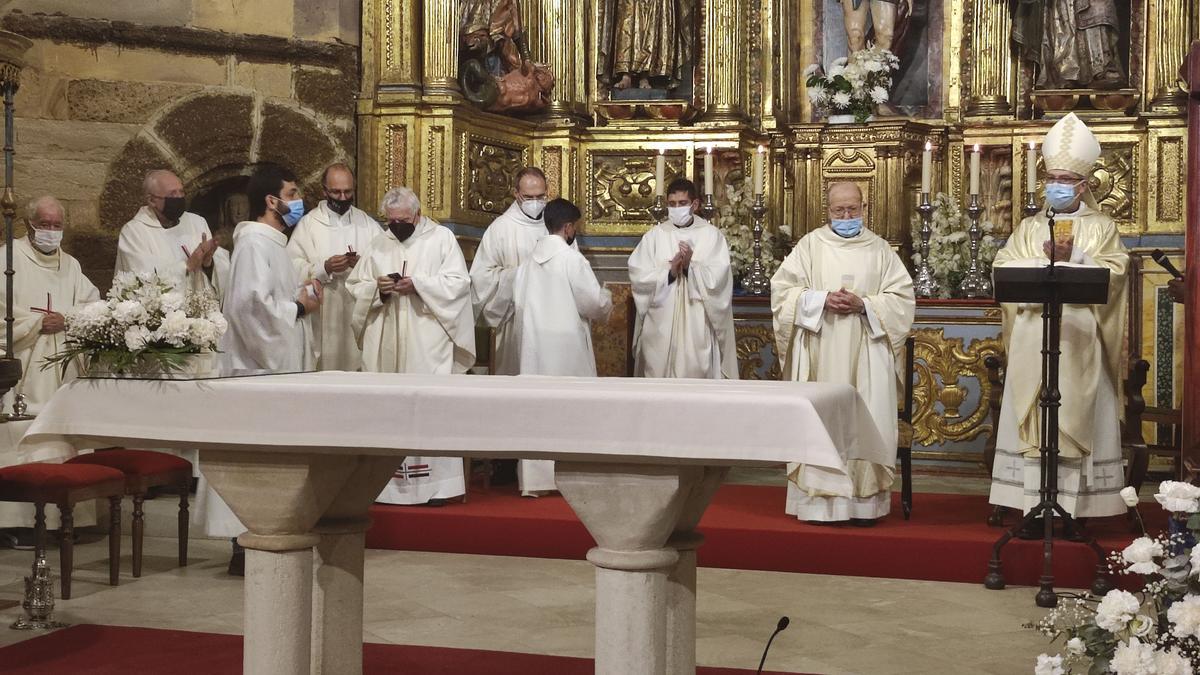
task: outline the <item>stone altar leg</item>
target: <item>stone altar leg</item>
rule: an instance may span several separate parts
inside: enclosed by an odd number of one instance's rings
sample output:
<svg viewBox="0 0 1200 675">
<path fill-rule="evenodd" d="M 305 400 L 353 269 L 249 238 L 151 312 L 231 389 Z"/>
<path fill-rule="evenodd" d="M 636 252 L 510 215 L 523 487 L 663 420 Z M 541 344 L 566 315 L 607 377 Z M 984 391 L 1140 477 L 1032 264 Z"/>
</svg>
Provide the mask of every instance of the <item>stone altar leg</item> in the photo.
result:
<svg viewBox="0 0 1200 675">
<path fill-rule="evenodd" d="M 244 641 L 243 674 L 248 675 L 302 675 L 311 671 L 312 549 L 319 539 L 311 531 L 320 516 L 330 507 L 357 464 L 346 456 L 297 453 L 201 450 L 201 469 L 209 482 L 249 530 L 237 539 L 246 550 Z"/>
<path fill-rule="evenodd" d="M 705 469 L 696 466 L 616 465 L 557 461 L 555 478 L 560 491 L 598 544 L 587 556 L 596 568 L 595 674 L 599 675 L 665 675 L 666 667 L 668 574 L 678 561 L 678 553 L 665 545 L 679 520 L 694 485 L 700 482 Z"/>
<path fill-rule="evenodd" d="M 317 523 L 315 530 L 320 539 L 317 545 L 312 593 L 312 636 L 311 669 L 312 674 L 362 675 L 363 590 L 365 534 L 370 524 L 367 510 L 403 461 L 404 457 L 388 456 L 362 456 L 357 459 L 357 466 L 330 507 Z"/>
<path fill-rule="evenodd" d="M 675 548 L 679 556 L 678 561 L 669 574 L 667 592 L 667 627 L 666 672 L 670 675 L 694 675 L 696 668 L 695 632 L 696 628 L 696 577 L 697 557 L 696 550 L 705 540 L 695 529 L 717 489 L 728 472 L 728 467 L 705 467 L 702 479 L 693 485 L 686 499 L 681 517 L 667 543 L 668 548 Z"/>
</svg>

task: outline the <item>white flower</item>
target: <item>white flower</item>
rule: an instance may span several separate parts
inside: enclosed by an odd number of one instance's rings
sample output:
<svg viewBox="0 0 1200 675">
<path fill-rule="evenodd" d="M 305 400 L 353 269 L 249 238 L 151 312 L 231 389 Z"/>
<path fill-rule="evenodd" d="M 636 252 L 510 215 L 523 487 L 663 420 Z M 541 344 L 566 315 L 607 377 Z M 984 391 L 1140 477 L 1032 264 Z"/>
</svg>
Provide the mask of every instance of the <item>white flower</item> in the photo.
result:
<svg viewBox="0 0 1200 675">
<path fill-rule="evenodd" d="M 127 349 L 131 351 L 137 351 L 145 348 L 152 338 L 152 334 L 150 330 L 144 326 L 136 325 L 128 328 L 124 333 L 124 338 Z"/>
<path fill-rule="evenodd" d="M 1165 481 L 1160 484 L 1159 492 L 1155 494 L 1155 498 L 1165 510 L 1175 513 L 1195 513 L 1200 510 L 1200 488 L 1185 482 Z"/>
<path fill-rule="evenodd" d="M 849 59 L 848 57 L 840 57 L 833 62 L 832 66 L 844 66 L 848 63 Z"/>
<path fill-rule="evenodd" d="M 1200 596 L 1190 594 L 1170 605 L 1167 614 L 1167 618 L 1172 625 L 1171 632 L 1180 638 L 1190 636 L 1200 638 Z"/>
<path fill-rule="evenodd" d="M 1140 603 L 1136 597 L 1127 591 L 1116 589 L 1108 592 L 1097 606 L 1095 623 L 1101 628 L 1114 633 L 1124 630 L 1129 622 L 1137 613 L 1140 608 Z"/>
<path fill-rule="evenodd" d="M 161 310 L 166 314 L 176 311 L 182 311 L 184 306 L 185 296 L 181 293 L 177 291 L 170 291 L 161 295 L 160 304 Z"/>
<path fill-rule="evenodd" d="M 803 72 L 803 77 L 806 79 L 817 73 L 820 68 L 819 64 L 813 63 L 806 68 Z"/>
<path fill-rule="evenodd" d="M 1164 551 L 1161 544 L 1147 537 L 1140 537 L 1134 541 L 1121 552 L 1122 559 L 1127 565 L 1127 571 L 1139 574 L 1153 574 L 1159 572 L 1161 568 L 1154 560 L 1154 558 L 1164 556 Z"/>
<path fill-rule="evenodd" d="M 1190 569 L 1189 576 L 1193 576 L 1200 577 L 1200 545 L 1192 548 L 1189 559 L 1190 565 Z"/>
<path fill-rule="evenodd" d="M 1144 644 L 1135 637 L 1126 642 L 1119 643 L 1110 662 L 1110 668 L 1118 675 L 1156 675 L 1156 654 L 1152 644 Z"/>
<path fill-rule="evenodd" d="M 871 90 L 870 94 L 873 101 L 878 104 L 886 102 L 888 99 L 888 93 L 886 89 L 877 85 Z"/>
<path fill-rule="evenodd" d="M 824 104 L 829 98 L 828 90 L 821 86 L 815 86 L 807 89 L 807 94 L 811 103 L 816 106 Z"/>
<path fill-rule="evenodd" d="M 1154 661 L 1154 672 L 1158 675 L 1193 675 L 1193 669 L 1190 662 L 1174 648 L 1167 651 L 1159 651 L 1155 652 Z"/>
<path fill-rule="evenodd" d="M 1071 639 L 1067 642 L 1066 647 L 1070 654 L 1078 656 L 1086 654 L 1086 645 L 1081 638 L 1076 637 Z"/>
<path fill-rule="evenodd" d="M 147 310 L 142 304 L 135 300 L 125 300 L 117 303 L 112 307 L 112 315 L 113 319 L 122 324 L 133 324 L 143 321 L 147 318 Z"/>
<path fill-rule="evenodd" d="M 1131 620 L 1128 628 L 1132 636 L 1140 638 L 1148 636 L 1154 626 L 1154 624 L 1150 617 L 1143 614 L 1139 614 Z"/>
<path fill-rule="evenodd" d="M 836 63 L 830 67 L 827 73 L 828 78 L 831 80 L 839 76 L 844 76 L 845 66 Z"/>
<path fill-rule="evenodd" d="M 207 314 L 205 318 L 213 324 L 218 335 L 222 335 L 227 331 L 228 327 L 227 321 L 221 313 L 217 311 L 212 311 Z"/>
<path fill-rule="evenodd" d="M 160 326 L 155 332 L 157 338 L 177 347 L 183 346 L 187 344 L 192 325 L 192 321 L 181 311 L 174 311 L 165 315 Z"/>
<path fill-rule="evenodd" d="M 1127 486 L 1120 491 L 1120 495 L 1126 506 L 1131 507 L 1137 506 L 1139 502 L 1139 497 L 1135 488 L 1131 486 Z"/>
<path fill-rule="evenodd" d="M 1037 663 L 1034 671 L 1035 675 L 1064 675 L 1065 672 L 1062 666 L 1063 659 L 1061 655 L 1050 656 L 1046 654 L 1042 654 L 1037 657 Z"/>
<path fill-rule="evenodd" d="M 846 108 L 850 105 L 851 99 L 850 94 L 843 92 L 835 93 L 832 98 L 833 105 L 837 108 Z"/>
</svg>

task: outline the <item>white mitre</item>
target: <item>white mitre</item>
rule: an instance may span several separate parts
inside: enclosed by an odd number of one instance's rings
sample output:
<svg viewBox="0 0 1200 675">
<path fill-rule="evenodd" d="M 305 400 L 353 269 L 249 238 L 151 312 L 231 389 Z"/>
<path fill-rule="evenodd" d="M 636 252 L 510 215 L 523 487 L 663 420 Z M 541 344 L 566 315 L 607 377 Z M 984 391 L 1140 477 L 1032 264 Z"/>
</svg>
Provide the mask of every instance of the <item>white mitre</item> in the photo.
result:
<svg viewBox="0 0 1200 675">
<path fill-rule="evenodd" d="M 1068 171 L 1079 175 L 1088 180 L 1083 197 L 1084 202 L 1094 208 L 1098 208 L 1090 189 L 1090 180 L 1097 161 L 1101 153 L 1101 147 L 1096 137 L 1080 118 L 1073 113 L 1069 113 L 1050 128 L 1043 141 L 1042 154 L 1046 171 Z"/>
</svg>

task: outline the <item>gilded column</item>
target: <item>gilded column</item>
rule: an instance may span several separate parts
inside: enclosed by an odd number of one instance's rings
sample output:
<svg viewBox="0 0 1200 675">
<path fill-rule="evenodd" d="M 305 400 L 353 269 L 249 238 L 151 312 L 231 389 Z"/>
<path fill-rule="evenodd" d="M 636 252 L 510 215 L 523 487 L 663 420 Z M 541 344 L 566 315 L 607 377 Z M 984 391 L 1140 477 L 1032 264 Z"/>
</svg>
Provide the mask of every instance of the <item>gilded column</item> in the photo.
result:
<svg viewBox="0 0 1200 675">
<path fill-rule="evenodd" d="M 1150 4 L 1154 13 L 1150 34 L 1149 52 L 1152 60 L 1153 84 L 1151 108 L 1155 110 L 1179 110 L 1186 104 L 1187 97 L 1179 85 L 1179 70 L 1187 56 L 1189 44 L 1189 18 L 1186 6 L 1190 3 L 1185 0 L 1157 0 Z"/>
<path fill-rule="evenodd" d="M 419 0 L 365 0 L 364 5 L 364 18 L 370 6 L 377 13 L 369 23 L 364 20 L 364 63 L 367 63 L 367 50 L 373 50 L 378 64 L 378 85 L 385 87 L 419 90 L 421 83 L 421 52 Z"/>
<path fill-rule="evenodd" d="M 1012 108 L 1008 98 L 1013 76 L 1012 58 L 1009 43 L 1011 35 L 1011 18 L 1007 2 L 1003 0 L 971 0 L 966 19 L 966 33 L 970 38 L 970 42 L 964 50 L 966 57 L 963 62 L 964 75 L 969 73 L 970 89 L 965 112 L 971 116 L 998 116 L 1011 114 Z"/>
<path fill-rule="evenodd" d="M 698 48 L 703 55 L 704 97 L 705 108 L 704 117 L 705 121 L 740 120 L 743 116 L 743 94 L 745 90 L 746 62 L 746 41 L 742 3 L 738 0 L 703 0 L 704 13 L 703 30 Z"/>
<path fill-rule="evenodd" d="M 584 120 L 586 113 L 584 71 L 586 64 L 582 56 L 586 50 L 587 43 L 584 32 L 589 24 L 586 3 L 579 0 L 541 0 L 543 15 L 542 27 L 544 52 L 539 60 L 547 64 L 555 75 L 555 85 L 551 95 L 552 99 L 547 112 L 550 116 Z"/>
<path fill-rule="evenodd" d="M 457 77 L 458 73 L 459 31 L 459 0 L 424 0 L 423 6 L 424 66 L 423 80 L 426 93 L 456 97 L 461 95 Z"/>
</svg>

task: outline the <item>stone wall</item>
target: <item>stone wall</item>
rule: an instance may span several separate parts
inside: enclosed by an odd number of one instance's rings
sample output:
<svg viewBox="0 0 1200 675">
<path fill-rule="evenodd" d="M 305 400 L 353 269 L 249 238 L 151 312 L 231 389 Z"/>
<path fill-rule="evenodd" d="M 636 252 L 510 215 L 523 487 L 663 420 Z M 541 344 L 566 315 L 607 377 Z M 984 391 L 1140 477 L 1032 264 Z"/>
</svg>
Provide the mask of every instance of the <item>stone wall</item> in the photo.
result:
<svg viewBox="0 0 1200 675">
<path fill-rule="evenodd" d="M 247 206 L 236 195 L 255 163 L 271 161 L 290 167 L 298 174 L 313 205 L 319 197 L 319 171 L 330 161 L 355 159 L 355 98 L 359 77 L 359 8 L 356 0 L 159 0 L 155 2 L 76 0 L 0 0 L 0 26 L 31 38 L 35 44 L 16 99 L 16 168 L 14 184 L 20 203 L 49 192 L 67 206 L 69 227 L 64 248 L 82 260 L 85 271 L 102 290 L 110 285 L 118 231 L 142 203 L 141 180 L 148 170 L 163 167 L 177 171 L 186 186 L 191 209 L 205 216 L 225 243 Z"/>
</svg>

